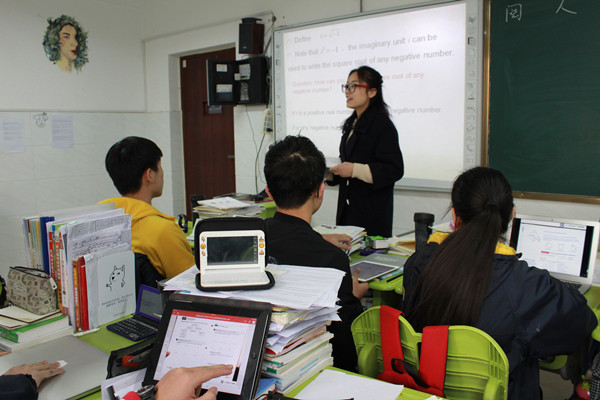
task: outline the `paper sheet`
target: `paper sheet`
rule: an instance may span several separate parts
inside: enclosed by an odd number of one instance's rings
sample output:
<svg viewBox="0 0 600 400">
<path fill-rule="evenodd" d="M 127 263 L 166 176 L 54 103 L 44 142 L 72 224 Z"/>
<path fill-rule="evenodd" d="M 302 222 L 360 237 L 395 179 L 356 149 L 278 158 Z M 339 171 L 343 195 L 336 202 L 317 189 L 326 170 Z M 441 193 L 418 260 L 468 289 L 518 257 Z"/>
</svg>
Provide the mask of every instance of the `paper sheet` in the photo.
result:
<svg viewBox="0 0 600 400">
<path fill-rule="evenodd" d="M 352 374 L 348 374 L 340 371 L 324 369 L 318 377 L 294 397 L 304 400 L 335 400 L 352 398 L 355 400 L 372 400 L 375 392 L 377 400 L 394 400 L 399 396 L 403 389 L 403 385 L 396 385 L 374 379 Z"/>
<path fill-rule="evenodd" d="M 331 268 L 323 268 L 282 265 L 269 265 L 267 269 L 274 272 L 275 284 L 271 289 L 265 290 L 222 292 L 202 292 L 195 287 L 195 275 L 199 272 L 195 266 L 168 281 L 165 290 L 182 290 L 189 294 L 225 298 L 239 298 L 248 300 L 269 302 L 276 306 L 287 307 L 294 309 L 310 309 L 326 307 L 335 307 L 338 291 L 345 272 Z"/>
<path fill-rule="evenodd" d="M 64 149 L 73 147 L 74 141 L 73 119 L 71 115 L 53 115 L 51 119 L 52 127 L 52 144 L 53 148 L 60 148 Z"/>
<path fill-rule="evenodd" d="M 88 312 L 90 328 L 95 328 L 103 324 L 132 313 L 135 311 L 135 293 L 134 254 L 125 246 L 85 256 L 86 264 L 86 273 L 88 296 L 88 304 L 96 305 L 88 307 Z"/>
<path fill-rule="evenodd" d="M 26 151 L 24 128 L 24 119 L 19 119 L 8 118 L 0 120 L 2 130 L 1 143 L 2 153 L 21 153 Z"/>
<path fill-rule="evenodd" d="M 114 395 L 120 398 L 131 391 L 135 391 L 141 388 L 144 377 L 146 372 L 146 368 L 135 371 L 105 380 L 101 383 L 101 394 L 103 400 L 113 400 L 113 397 L 110 397 L 108 391 L 108 387 L 112 386 L 114 391 Z"/>
</svg>

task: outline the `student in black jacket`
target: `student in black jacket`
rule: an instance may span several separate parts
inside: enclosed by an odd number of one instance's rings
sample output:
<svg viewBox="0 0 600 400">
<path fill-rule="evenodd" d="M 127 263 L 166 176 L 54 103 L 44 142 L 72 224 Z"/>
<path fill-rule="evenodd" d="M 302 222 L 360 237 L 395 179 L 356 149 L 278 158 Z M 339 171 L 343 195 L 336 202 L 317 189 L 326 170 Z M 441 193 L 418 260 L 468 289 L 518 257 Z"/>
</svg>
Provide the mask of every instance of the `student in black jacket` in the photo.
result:
<svg viewBox="0 0 600 400">
<path fill-rule="evenodd" d="M 334 335 L 332 339 L 334 366 L 351 371 L 356 370 L 357 358 L 350 328 L 352 321 L 363 311 L 359 299 L 368 291 L 368 283 L 358 284 L 358 273 L 353 277 L 350 273 L 348 256 L 340 249 L 323 238 L 320 234 L 313 230 L 310 224 L 313 213 L 319 209 L 323 201 L 324 187 L 323 178 L 325 171 L 325 160 L 323 155 L 308 138 L 299 136 L 289 136 L 271 146 L 266 156 L 264 169 L 267 186 L 266 190 L 277 206 L 277 211 L 274 217 L 267 220 L 269 254 L 278 264 L 334 268 L 345 272 L 338 294 L 340 308 L 339 313 L 341 321 L 331 323 L 330 330 Z"/>
<path fill-rule="evenodd" d="M 38 388 L 44 380 L 63 373 L 64 369 L 59 367 L 59 362 L 49 363 L 46 360 L 38 363 L 16 366 L 10 369 L 0 376 L 0 397 L 4 400 L 34 400 L 38 398 Z M 0 353 L 1 356 L 7 353 Z"/>
<path fill-rule="evenodd" d="M 453 234 L 434 233 L 426 245 L 412 256 L 404 265 L 404 310 L 408 319 L 418 332 L 428 325 L 470 325 L 485 331 L 497 341 L 506 354 L 509 362 L 509 378 L 508 399 L 540 399 L 538 360 L 562 354 L 571 354 L 581 347 L 598 323 L 593 312 L 582 295 L 551 276 L 547 271 L 531 267 L 524 261 L 520 261 L 514 249 L 499 242 L 514 214 L 512 190 L 505 177 L 498 171 L 490 168 L 476 167 L 461 174 L 454 183 L 451 196 L 453 217 L 456 230 Z"/>
<path fill-rule="evenodd" d="M 367 66 L 362 66 L 350 72 L 346 84 L 342 85 L 346 98 L 346 106 L 354 110 L 351 116 L 344 122 L 339 150 L 342 163 L 331 168 L 330 184 L 339 184 L 339 189 L 336 221 L 337 225 L 351 225 L 364 227 L 369 235 L 392 236 L 393 212 L 393 190 L 395 182 L 402 178 L 404 172 L 403 157 L 400 149 L 397 130 L 390 119 L 388 110 L 382 94 L 382 77 L 377 71 Z"/>
</svg>

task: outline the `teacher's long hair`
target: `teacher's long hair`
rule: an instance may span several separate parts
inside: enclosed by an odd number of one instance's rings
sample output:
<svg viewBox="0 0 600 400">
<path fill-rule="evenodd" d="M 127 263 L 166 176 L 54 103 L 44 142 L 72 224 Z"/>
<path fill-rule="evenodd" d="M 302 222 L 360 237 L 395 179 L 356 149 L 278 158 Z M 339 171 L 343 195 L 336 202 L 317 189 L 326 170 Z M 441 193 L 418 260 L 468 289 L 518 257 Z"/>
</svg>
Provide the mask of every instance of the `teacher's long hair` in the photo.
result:
<svg viewBox="0 0 600 400">
<path fill-rule="evenodd" d="M 492 168 L 476 167 L 461 174 L 454 183 L 451 196 L 452 206 L 461 221 L 460 227 L 445 240 L 434 253 L 420 276 L 413 294 L 405 306 L 407 317 L 419 332 L 427 325 L 476 325 L 485 297 L 489 279 L 493 266 L 493 259 L 498 241 L 508 227 L 514 205 L 511 187 L 502 173 Z"/>
<path fill-rule="evenodd" d="M 351 71 L 348 76 L 355 72 L 357 73 L 359 81 L 363 82 L 371 88 L 375 88 L 377 91 L 376 95 L 370 99 L 368 109 L 385 115 L 389 117 L 388 105 L 384 102 L 382 90 L 383 79 L 380 73 L 374 69 L 368 66 L 360 66 L 360 67 Z M 346 119 L 343 126 L 343 131 L 345 132 L 350 130 L 352 126 L 355 117 L 355 113 L 352 113 L 351 116 Z"/>
</svg>

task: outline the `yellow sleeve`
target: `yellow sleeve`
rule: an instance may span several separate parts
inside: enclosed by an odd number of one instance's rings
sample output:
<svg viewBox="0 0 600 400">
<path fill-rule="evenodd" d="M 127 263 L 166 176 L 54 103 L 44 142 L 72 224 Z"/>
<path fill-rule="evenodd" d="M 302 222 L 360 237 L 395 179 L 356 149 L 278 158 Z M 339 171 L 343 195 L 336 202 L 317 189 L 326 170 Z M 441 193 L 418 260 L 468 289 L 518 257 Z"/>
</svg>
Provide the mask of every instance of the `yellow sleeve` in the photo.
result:
<svg viewBox="0 0 600 400">
<path fill-rule="evenodd" d="M 158 217 L 155 218 L 144 218 L 144 224 L 140 228 L 138 233 L 140 237 L 139 243 L 141 252 L 147 255 L 153 265 L 159 273 L 169 279 L 188 269 L 196 263 L 189 243 L 180 227 L 173 221 Z M 152 221 L 145 221 L 149 219 Z"/>
</svg>

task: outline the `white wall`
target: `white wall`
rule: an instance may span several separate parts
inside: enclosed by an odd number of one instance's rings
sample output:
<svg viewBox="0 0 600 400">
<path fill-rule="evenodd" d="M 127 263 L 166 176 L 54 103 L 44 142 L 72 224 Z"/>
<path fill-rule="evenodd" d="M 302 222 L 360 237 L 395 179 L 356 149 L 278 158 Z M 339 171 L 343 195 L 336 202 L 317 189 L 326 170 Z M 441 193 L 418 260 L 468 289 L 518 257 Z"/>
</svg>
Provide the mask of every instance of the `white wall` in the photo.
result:
<svg viewBox="0 0 600 400">
<path fill-rule="evenodd" d="M 142 21 L 139 14 L 133 9 L 96 1 L 54 0 L 36 1 L 3 0 L 1 8 L 0 43 L 3 55 L 0 59 L 0 85 L 2 92 L 0 99 L 0 110 L 42 110 L 49 111 L 60 110 L 69 111 L 80 110 L 96 112 L 101 111 L 145 111 L 143 83 L 143 68 L 141 34 Z M 57 19 L 62 13 L 73 17 L 88 34 L 88 62 L 82 68 L 81 72 L 65 73 L 46 58 L 42 44 L 48 18 Z"/>
<path fill-rule="evenodd" d="M 109 146 L 122 137 L 129 135 L 145 136 L 157 142 L 164 152 L 165 188 L 163 196 L 153 204 L 166 213 L 177 214 L 185 208 L 181 113 L 179 97 L 178 56 L 237 46 L 239 24 L 242 17 L 263 16 L 266 27 L 270 26 L 271 11 L 277 27 L 359 13 L 361 1 L 357 0 L 252 0 L 222 0 L 218 2 L 196 0 L 2 0 L 0 16 L 0 47 L 3 55 L 0 59 L 0 119 L 16 118 L 24 120 L 26 149 L 25 153 L 7 154 L 0 150 L 0 275 L 5 276 L 8 266 L 25 263 L 24 248 L 20 226 L 21 218 L 48 210 L 86 205 L 117 194 L 104 170 L 103 160 Z M 73 16 L 89 33 L 90 61 L 80 73 L 65 74 L 45 58 L 41 44 L 47 17 L 57 18 L 62 13 Z M 255 187 L 254 164 L 260 143 L 264 106 L 237 106 L 234 111 L 237 191 L 254 192 L 265 186 L 261 175 Z M 449 194 L 400 190 L 395 192 L 394 232 L 399 233 L 413 229 L 412 214 L 418 211 L 434 213 L 439 223 L 449 204 Z M 516 200 L 518 212 L 550 214 L 575 218 L 596 219 L 600 213 L 598 206 L 557 202 Z M 50 125 L 38 129 L 33 116 L 43 111 L 73 115 L 75 147 L 62 150 L 52 148 Z M 332 223 L 335 217 L 336 189 L 327 187 L 323 208 L 315 215 L 314 223 Z M 363 12 L 405 5 L 432 3 L 428 1 L 363 0 Z M 273 139 L 270 135 L 265 138 L 259 157 L 261 174 L 264 152 Z"/>
<path fill-rule="evenodd" d="M 22 217 L 37 215 L 41 212 L 92 204 L 117 194 L 104 168 L 104 157 L 110 145 L 127 135 L 149 136 L 162 145 L 164 141 L 162 132 L 169 132 L 168 121 L 157 120 L 152 113 L 146 113 L 144 82 L 142 19 L 138 11 L 122 2 L 62 0 L 2 0 L 0 10 L 0 123 L 8 118 L 23 121 L 25 152 L 6 153 L 7 147 L 0 136 L 0 227 L 0 275 L 6 276 L 9 265 L 23 265 L 25 260 L 21 221 Z M 72 16 L 88 33 L 89 62 L 79 72 L 65 73 L 48 60 L 43 50 L 42 41 L 47 25 L 47 18 L 55 19 L 62 14 Z M 51 118 L 58 114 L 71 116 L 73 120 L 73 147 L 65 149 L 53 148 Z M 47 112 L 48 120 L 43 126 L 38 126 L 34 117 Z M 167 194 L 167 203 L 172 203 L 172 195 Z M 170 169 L 166 171 L 167 180 L 171 173 Z M 4 132 L 0 124 L 0 135 Z"/>
</svg>

